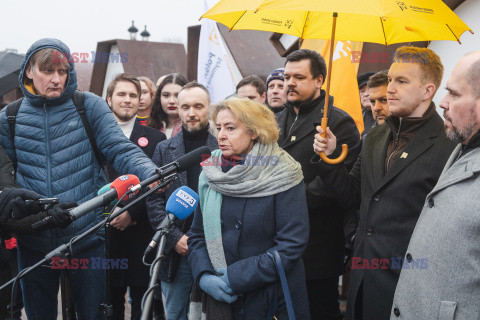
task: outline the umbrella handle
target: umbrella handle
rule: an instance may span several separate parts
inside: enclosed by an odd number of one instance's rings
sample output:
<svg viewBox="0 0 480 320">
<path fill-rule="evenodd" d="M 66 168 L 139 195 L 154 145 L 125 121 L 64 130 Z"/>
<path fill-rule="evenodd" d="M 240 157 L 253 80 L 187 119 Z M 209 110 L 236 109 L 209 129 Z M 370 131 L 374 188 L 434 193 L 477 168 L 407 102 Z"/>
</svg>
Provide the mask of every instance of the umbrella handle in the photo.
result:
<svg viewBox="0 0 480 320">
<path fill-rule="evenodd" d="M 326 163 L 332 165 L 338 164 L 344 161 L 348 153 L 348 145 L 344 144 L 342 144 L 342 152 L 339 157 L 335 159 L 331 159 L 326 156 L 323 152 L 319 154 L 320 158 Z M 321 126 L 323 130 L 322 137 L 326 137 L 327 123 L 328 119 L 325 117 L 323 117 L 321 122 Z"/>
</svg>

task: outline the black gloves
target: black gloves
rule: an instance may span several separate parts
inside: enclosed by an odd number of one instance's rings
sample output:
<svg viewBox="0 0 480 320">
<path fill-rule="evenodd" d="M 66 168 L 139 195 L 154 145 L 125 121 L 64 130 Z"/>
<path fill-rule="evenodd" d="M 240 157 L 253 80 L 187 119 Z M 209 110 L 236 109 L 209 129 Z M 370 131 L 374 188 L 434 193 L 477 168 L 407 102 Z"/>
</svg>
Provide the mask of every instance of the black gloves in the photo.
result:
<svg viewBox="0 0 480 320">
<path fill-rule="evenodd" d="M 52 217 L 52 222 L 54 226 L 64 229 L 72 222 L 72 220 L 69 215 L 69 211 L 66 209 L 69 209 L 77 206 L 77 203 L 73 202 L 67 202 L 63 203 L 63 202 L 54 206 L 52 209 L 48 210 L 47 214 Z"/>
<path fill-rule="evenodd" d="M 28 205 L 25 202 L 25 200 L 37 200 L 41 198 L 41 196 L 34 192 L 29 190 L 23 189 L 19 189 L 5 188 L 0 194 L 0 222 L 4 222 L 7 220 L 12 218 L 17 219 L 21 219 L 26 216 L 37 214 L 41 211 L 41 207 L 34 202 Z"/>
</svg>

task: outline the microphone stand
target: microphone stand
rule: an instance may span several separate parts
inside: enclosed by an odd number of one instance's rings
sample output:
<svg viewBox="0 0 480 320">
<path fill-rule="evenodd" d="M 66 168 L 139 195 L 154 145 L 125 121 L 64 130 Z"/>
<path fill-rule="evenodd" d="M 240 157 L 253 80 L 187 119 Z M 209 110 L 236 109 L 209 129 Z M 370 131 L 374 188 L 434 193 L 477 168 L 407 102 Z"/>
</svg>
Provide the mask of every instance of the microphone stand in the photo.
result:
<svg viewBox="0 0 480 320">
<path fill-rule="evenodd" d="M 118 211 L 109 215 L 108 219 L 97 223 L 97 224 L 81 234 L 72 238 L 69 243 L 63 244 L 46 254 L 44 258 L 33 265 L 22 270 L 17 276 L 1 286 L 0 291 L 6 288 L 11 284 L 14 284 L 18 280 L 23 278 L 45 264 L 51 261 L 53 257 L 63 257 L 67 255 L 73 255 L 73 245 L 92 235 L 98 231 L 109 221 L 126 211 L 134 205 L 145 198 L 149 195 L 157 190 L 166 186 L 172 182 L 176 177 L 176 172 L 164 178 L 163 182 L 154 188 L 146 192 Z M 127 191 L 123 196 L 128 195 Z M 101 306 L 105 308 L 105 305 Z"/>
<path fill-rule="evenodd" d="M 148 288 L 145 293 L 142 299 L 142 313 L 141 320 L 146 320 L 151 319 L 150 314 L 151 314 L 152 304 L 154 293 L 154 289 L 158 286 L 156 285 L 162 259 L 164 257 L 164 253 L 166 242 L 166 236 L 169 232 L 174 223 L 174 219 L 169 219 L 169 224 L 165 227 L 158 230 L 161 231 L 161 237 L 158 245 L 157 250 L 156 256 L 152 263 L 150 270 L 150 279 Z M 165 216 L 169 218 L 169 215 Z"/>
<path fill-rule="evenodd" d="M 111 270 L 107 269 L 106 272 L 106 281 L 105 304 L 101 305 L 104 312 L 107 320 L 113 319 L 113 307 L 111 293 Z M 105 225 L 105 255 L 106 259 L 111 259 L 111 236 L 110 223 L 110 219 Z"/>
</svg>

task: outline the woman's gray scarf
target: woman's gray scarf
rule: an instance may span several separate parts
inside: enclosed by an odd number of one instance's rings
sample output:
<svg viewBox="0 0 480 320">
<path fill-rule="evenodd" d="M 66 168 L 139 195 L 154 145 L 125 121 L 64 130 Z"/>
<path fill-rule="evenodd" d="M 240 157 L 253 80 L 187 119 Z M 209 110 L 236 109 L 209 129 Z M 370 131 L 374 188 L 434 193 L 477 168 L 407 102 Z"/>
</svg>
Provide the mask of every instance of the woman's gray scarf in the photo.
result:
<svg viewBox="0 0 480 320">
<path fill-rule="evenodd" d="M 265 197 L 283 192 L 299 184 L 304 179 L 300 164 L 275 143 L 267 145 L 256 143 L 241 164 L 235 166 L 225 173 L 222 170 L 221 150 L 213 150 L 211 158 L 202 163 L 202 172 L 199 179 L 199 192 L 200 204 L 203 216 L 203 225 L 206 244 L 210 260 L 215 270 L 227 267 L 222 241 L 221 218 L 220 220 L 223 195 L 244 198 Z M 205 313 L 202 318 L 198 312 L 202 309 L 199 305 L 191 305 L 189 319 L 205 319 Z"/>
</svg>

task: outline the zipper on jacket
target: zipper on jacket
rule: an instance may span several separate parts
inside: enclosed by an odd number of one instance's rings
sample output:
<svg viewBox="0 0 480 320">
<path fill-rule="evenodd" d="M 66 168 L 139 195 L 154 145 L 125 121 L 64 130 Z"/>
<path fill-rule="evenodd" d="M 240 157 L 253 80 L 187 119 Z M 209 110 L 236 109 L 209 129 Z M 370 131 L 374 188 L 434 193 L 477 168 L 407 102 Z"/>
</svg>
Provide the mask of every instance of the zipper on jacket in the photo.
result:
<svg viewBox="0 0 480 320">
<path fill-rule="evenodd" d="M 46 104 L 45 102 L 43 108 L 45 115 L 44 120 L 45 132 L 46 153 L 47 175 L 47 196 L 52 197 L 51 182 L 51 169 L 50 152 L 51 154 L 50 147 L 50 141 L 48 123 L 48 113 Z"/>
<path fill-rule="evenodd" d="M 295 119 L 290 128 L 288 133 L 287 137 L 290 136 L 292 129 L 294 125 L 298 118 L 298 114 L 297 112 Z"/>
<path fill-rule="evenodd" d="M 395 146 L 394 150 L 393 150 L 388 159 L 386 169 L 385 171 L 386 173 L 389 169 L 391 159 L 394 154 L 398 148 L 399 146 L 399 141 L 401 129 L 403 119 L 400 119 L 399 126 L 396 138 L 394 142 Z"/>
</svg>

